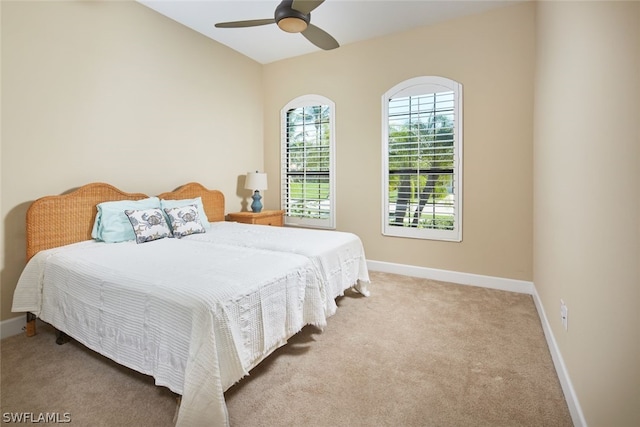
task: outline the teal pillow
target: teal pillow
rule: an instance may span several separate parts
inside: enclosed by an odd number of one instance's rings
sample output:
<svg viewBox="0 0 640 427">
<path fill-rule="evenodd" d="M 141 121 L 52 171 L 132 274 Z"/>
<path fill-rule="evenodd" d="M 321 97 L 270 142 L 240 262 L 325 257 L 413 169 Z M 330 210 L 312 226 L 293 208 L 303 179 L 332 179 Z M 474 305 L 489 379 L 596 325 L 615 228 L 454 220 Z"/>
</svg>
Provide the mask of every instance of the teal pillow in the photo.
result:
<svg viewBox="0 0 640 427">
<path fill-rule="evenodd" d="M 189 199 L 173 200 L 163 199 L 160 201 L 163 212 L 167 209 L 178 208 L 186 206 L 195 204 L 198 210 L 198 216 L 200 221 L 205 228 L 208 229 L 210 228 L 210 224 L 205 212 L 201 197 L 196 197 L 198 198 Z M 168 223 L 171 224 L 171 219 L 167 216 L 166 218 Z"/>
<path fill-rule="evenodd" d="M 130 222 L 124 210 L 140 210 L 156 208 L 160 208 L 160 200 L 157 196 L 136 201 L 128 200 L 108 202 L 104 202 L 97 205 L 97 213 L 91 236 L 95 239 L 109 243 L 114 243 L 126 241 L 135 240 L 136 237 Z"/>
</svg>

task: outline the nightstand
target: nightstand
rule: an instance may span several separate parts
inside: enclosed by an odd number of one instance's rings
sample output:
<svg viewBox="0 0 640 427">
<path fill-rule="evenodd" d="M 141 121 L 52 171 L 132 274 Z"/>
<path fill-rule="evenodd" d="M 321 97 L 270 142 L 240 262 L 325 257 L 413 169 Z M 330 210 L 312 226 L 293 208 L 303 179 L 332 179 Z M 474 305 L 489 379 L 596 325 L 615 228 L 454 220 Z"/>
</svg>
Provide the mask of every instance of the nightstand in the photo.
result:
<svg viewBox="0 0 640 427">
<path fill-rule="evenodd" d="M 283 222 L 284 210 L 264 210 L 259 213 L 255 213 L 250 211 L 244 212 L 229 213 L 227 216 L 227 221 L 232 221 L 249 224 L 255 224 L 275 226 L 283 226 Z"/>
</svg>

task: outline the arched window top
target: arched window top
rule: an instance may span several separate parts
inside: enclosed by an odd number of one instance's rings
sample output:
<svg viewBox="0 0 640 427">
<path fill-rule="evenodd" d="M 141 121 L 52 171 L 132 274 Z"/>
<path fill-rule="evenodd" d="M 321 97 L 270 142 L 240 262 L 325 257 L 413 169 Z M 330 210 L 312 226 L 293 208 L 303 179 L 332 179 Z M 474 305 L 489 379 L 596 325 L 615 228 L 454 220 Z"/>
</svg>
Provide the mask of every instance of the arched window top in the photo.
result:
<svg viewBox="0 0 640 427">
<path fill-rule="evenodd" d="M 401 82 L 390 89 L 386 93 L 386 97 L 390 98 L 394 98 L 412 96 L 428 93 L 436 93 L 446 91 L 455 91 L 458 89 L 462 89 L 460 83 L 448 78 L 437 76 L 419 76 Z"/>
<path fill-rule="evenodd" d="M 285 111 L 292 108 L 297 108 L 316 105 L 327 105 L 335 108 L 335 103 L 328 98 L 321 95 L 315 94 L 307 94 L 295 98 L 288 102 L 283 108 Z"/>
</svg>

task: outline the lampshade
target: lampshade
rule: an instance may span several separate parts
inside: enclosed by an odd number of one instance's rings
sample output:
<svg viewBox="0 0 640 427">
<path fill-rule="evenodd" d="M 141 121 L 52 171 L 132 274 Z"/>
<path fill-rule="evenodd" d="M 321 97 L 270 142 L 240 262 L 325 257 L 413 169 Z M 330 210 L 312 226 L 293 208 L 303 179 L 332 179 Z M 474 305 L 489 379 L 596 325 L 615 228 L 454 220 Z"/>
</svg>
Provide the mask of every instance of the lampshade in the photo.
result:
<svg viewBox="0 0 640 427">
<path fill-rule="evenodd" d="M 257 172 L 248 172 L 246 176 L 245 184 L 244 188 L 252 190 L 267 190 L 267 173 L 261 173 Z"/>
</svg>

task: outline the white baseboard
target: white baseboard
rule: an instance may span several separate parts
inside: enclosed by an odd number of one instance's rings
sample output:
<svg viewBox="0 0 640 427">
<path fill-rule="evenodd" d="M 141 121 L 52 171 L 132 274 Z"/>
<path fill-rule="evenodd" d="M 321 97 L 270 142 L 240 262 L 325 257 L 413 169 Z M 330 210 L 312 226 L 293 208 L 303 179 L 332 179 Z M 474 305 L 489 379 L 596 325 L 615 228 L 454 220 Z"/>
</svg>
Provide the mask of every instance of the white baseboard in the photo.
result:
<svg viewBox="0 0 640 427">
<path fill-rule="evenodd" d="M 575 427 L 587 427 L 587 424 L 564 362 L 547 317 L 538 294 L 534 286 L 533 298 L 541 322 L 544 333 L 552 358 L 572 419 L 573 423 Z"/>
<path fill-rule="evenodd" d="M 519 280 L 488 276 L 422 267 L 369 260 L 367 262 L 368 270 L 399 274 L 408 276 L 448 282 L 459 284 L 476 286 L 488 288 L 508 291 L 528 294 L 532 295 L 534 290 L 533 282 Z"/>
<path fill-rule="evenodd" d="M 532 282 L 459 272 L 376 261 L 367 261 L 369 270 L 398 274 L 465 285 L 469 285 L 528 294 L 532 295 L 535 305 L 560 383 L 575 427 L 588 427 L 573 387 L 561 354 L 537 292 Z"/>
<path fill-rule="evenodd" d="M 23 332 L 26 324 L 26 315 L 22 315 L 20 316 L 5 320 L 0 323 L 0 339 L 3 339 L 12 336 L 16 335 Z"/>
</svg>

